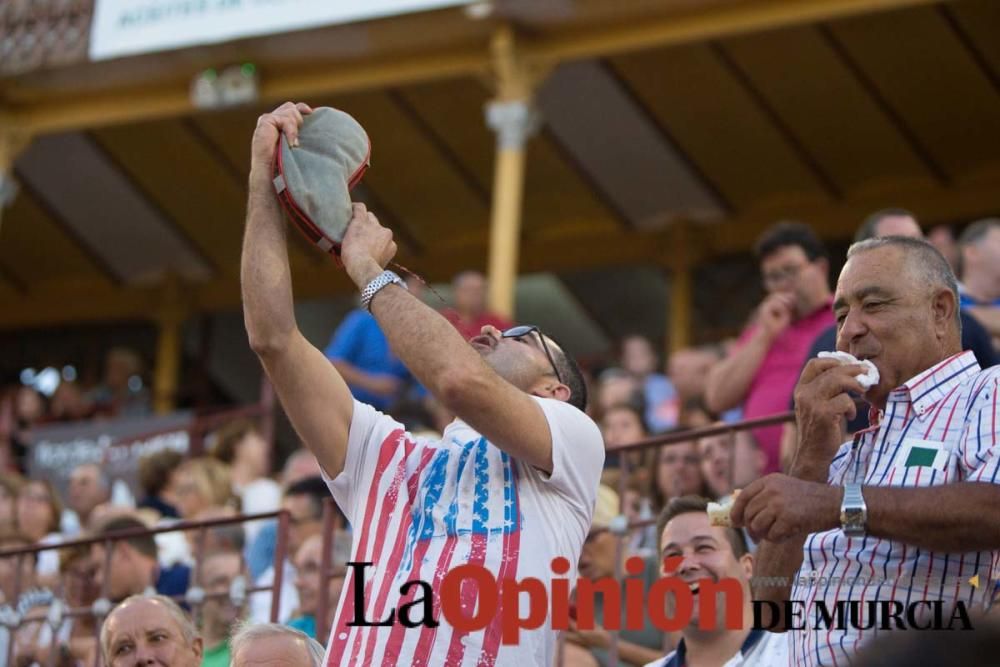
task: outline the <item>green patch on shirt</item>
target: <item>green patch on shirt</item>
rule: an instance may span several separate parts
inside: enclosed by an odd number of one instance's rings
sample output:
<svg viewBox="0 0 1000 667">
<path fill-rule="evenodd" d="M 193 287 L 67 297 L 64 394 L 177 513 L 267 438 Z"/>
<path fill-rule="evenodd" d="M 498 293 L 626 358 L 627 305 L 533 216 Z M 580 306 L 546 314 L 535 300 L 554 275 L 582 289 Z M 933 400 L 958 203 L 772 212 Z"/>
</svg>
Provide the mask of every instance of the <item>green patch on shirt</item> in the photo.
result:
<svg viewBox="0 0 1000 667">
<path fill-rule="evenodd" d="M 905 467 L 928 466 L 933 466 L 936 456 L 937 450 L 929 448 L 913 446 L 910 450 L 907 458 L 905 462 Z"/>
</svg>

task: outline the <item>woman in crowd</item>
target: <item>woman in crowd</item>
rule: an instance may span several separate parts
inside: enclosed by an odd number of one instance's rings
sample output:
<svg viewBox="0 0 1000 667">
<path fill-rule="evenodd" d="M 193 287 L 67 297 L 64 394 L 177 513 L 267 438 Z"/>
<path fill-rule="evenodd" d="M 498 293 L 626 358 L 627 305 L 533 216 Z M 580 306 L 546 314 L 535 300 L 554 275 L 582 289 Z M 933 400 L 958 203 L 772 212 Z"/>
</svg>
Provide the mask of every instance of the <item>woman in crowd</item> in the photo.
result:
<svg viewBox="0 0 1000 667">
<path fill-rule="evenodd" d="M 271 467 L 270 446 L 250 420 L 241 419 L 229 423 L 216 432 L 212 455 L 230 467 L 233 493 L 240 498 L 243 514 L 255 514 L 276 511 L 281 505 L 281 488 L 277 483 L 268 477 Z M 246 526 L 248 539 L 252 540 L 262 525 L 258 521 Z"/>
<path fill-rule="evenodd" d="M 46 480 L 35 479 L 27 481 L 20 490 L 17 500 L 17 523 L 20 532 L 34 544 L 56 544 L 64 540 L 59 532 L 62 504 L 52 484 Z M 58 554 L 56 550 L 49 550 L 38 553 L 37 571 L 40 585 L 46 585 L 53 583 L 57 577 L 59 566 Z"/>
<path fill-rule="evenodd" d="M 649 436 L 648 431 L 640 408 L 630 403 L 620 403 L 608 407 L 604 412 L 601 421 L 602 433 L 606 448 L 634 443 Z M 630 474 L 636 474 L 645 478 L 648 482 L 650 478 L 650 471 L 653 455 L 649 448 L 626 453 Z M 605 468 L 620 467 L 621 456 L 616 452 L 608 452 L 605 461 Z"/>
<path fill-rule="evenodd" d="M 170 485 L 175 496 L 177 510 L 182 519 L 191 520 L 203 511 L 213 507 L 238 507 L 238 501 L 233 493 L 232 487 L 231 474 L 228 466 L 216 459 L 209 457 L 196 457 L 185 461 L 175 469 L 171 477 Z"/>
<path fill-rule="evenodd" d="M 175 519 L 180 517 L 175 505 L 175 491 L 172 484 L 173 478 L 173 471 L 184 461 L 184 455 L 172 449 L 164 449 L 145 456 L 140 459 L 138 468 L 139 480 L 144 496 L 136 508 L 153 511 L 162 519 Z"/>
<path fill-rule="evenodd" d="M 658 449 L 651 493 L 654 511 L 659 512 L 674 497 L 692 494 L 704 496 L 710 495 L 701 473 L 699 452 L 696 441 L 692 440 L 662 446 Z"/>
</svg>

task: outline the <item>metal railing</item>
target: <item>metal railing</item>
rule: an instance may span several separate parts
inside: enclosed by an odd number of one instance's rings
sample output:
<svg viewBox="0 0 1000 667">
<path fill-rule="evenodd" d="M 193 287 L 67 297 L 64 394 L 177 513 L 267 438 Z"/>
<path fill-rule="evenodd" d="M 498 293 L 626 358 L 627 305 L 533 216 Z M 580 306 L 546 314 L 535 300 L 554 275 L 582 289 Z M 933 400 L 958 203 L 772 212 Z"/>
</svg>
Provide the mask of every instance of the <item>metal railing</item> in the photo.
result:
<svg viewBox="0 0 1000 667">
<path fill-rule="evenodd" d="M 270 621 L 274 622 L 278 620 L 283 582 L 283 565 L 286 559 L 290 518 L 287 511 L 281 511 L 212 519 L 201 521 L 183 521 L 159 527 L 116 531 L 48 545 L 36 545 L 0 550 L 0 559 L 14 558 L 16 562 L 13 595 L 15 604 L 22 592 L 21 570 L 24 559 L 49 551 L 102 545 L 104 549 L 102 588 L 98 598 L 88 607 L 64 607 L 65 585 L 60 579 L 49 610 L 41 614 L 29 614 L 14 619 L 14 624 L 3 624 L 9 633 L 4 665 L 14 665 L 15 638 L 17 630 L 28 623 L 47 622 L 51 629 L 51 641 L 48 652 L 47 667 L 56 667 L 57 661 L 60 629 L 66 619 L 94 617 L 94 639 L 96 643 L 95 667 L 102 665 L 100 638 L 101 623 L 114 606 L 109 596 L 110 571 L 114 545 L 124 540 L 175 532 L 197 531 L 189 584 L 186 594 L 170 596 L 176 601 L 189 607 L 194 613 L 207 600 L 228 597 L 233 603 L 242 605 L 251 594 L 271 591 Z M 273 563 L 274 577 L 271 587 L 248 585 L 241 575 L 227 593 L 205 593 L 199 582 L 200 567 L 206 555 L 204 547 L 207 531 L 218 526 L 247 523 L 266 519 L 278 519 L 277 536 Z"/>
<path fill-rule="evenodd" d="M 15 600 L 20 592 L 20 567 L 23 558 L 50 550 L 80 547 L 103 543 L 105 556 L 102 590 L 99 599 L 89 607 L 60 609 L 58 614 L 49 613 L 25 616 L 16 627 L 9 628 L 7 664 L 12 664 L 15 628 L 28 622 L 44 621 L 54 625 L 48 667 L 56 666 L 57 632 L 64 619 L 88 616 L 95 617 L 95 640 L 98 646 L 96 664 L 100 665 L 100 623 L 112 608 L 108 595 L 108 571 L 110 567 L 113 544 L 124 539 L 181 531 L 198 531 L 191 574 L 191 585 L 185 595 L 174 596 L 177 601 L 187 604 L 194 612 L 206 600 L 229 596 L 232 600 L 233 592 L 206 594 L 198 584 L 207 530 L 212 527 L 278 518 L 277 542 L 274 555 L 274 579 L 271 587 L 243 586 L 243 595 L 268 591 L 272 593 L 270 616 L 272 622 L 278 622 L 288 541 L 289 516 L 286 510 L 268 513 L 223 518 L 194 522 L 180 522 L 156 528 L 131 530 L 92 536 L 51 545 L 37 545 L 0 551 L 0 559 L 17 558 Z M 622 445 L 607 447 L 607 451 L 620 453 L 638 451 L 689 442 L 703 438 L 789 422 L 795 418 L 792 412 L 727 424 L 719 424 L 665 434 Z M 332 611 L 326 591 L 329 580 L 336 575 L 333 559 L 336 540 L 345 535 L 341 515 L 335 510 L 332 497 L 324 501 L 322 517 L 322 545 L 319 575 L 321 583 L 316 620 L 317 636 L 322 640 L 330 625 Z M 621 565 L 626 541 L 634 531 L 643 529 L 655 523 L 655 519 L 625 523 L 623 514 L 618 529 L 612 531 L 616 539 L 616 578 L 622 579 Z M 629 458 L 623 455 L 620 459 L 619 498 L 624 498 L 630 472 Z M 610 631 L 609 666 L 618 666 L 618 631 Z M 562 664 L 565 633 L 561 633 L 557 649 L 558 663 Z"/>
</svg>

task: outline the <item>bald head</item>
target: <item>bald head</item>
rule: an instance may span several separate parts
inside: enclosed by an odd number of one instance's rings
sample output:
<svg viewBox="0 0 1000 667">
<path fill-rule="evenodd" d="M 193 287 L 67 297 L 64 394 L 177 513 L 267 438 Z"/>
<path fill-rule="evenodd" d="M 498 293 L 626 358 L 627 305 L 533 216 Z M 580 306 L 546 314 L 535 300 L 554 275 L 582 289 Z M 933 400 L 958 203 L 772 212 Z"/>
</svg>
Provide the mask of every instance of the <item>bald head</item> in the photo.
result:
<svg viewBox="0 0 1000 667">
<path fill-rule="evenodd" d="M 124 667 L 139 664 L 160 664 L 175 667 L 199 667 L 202 659 L 202 642 L 190 619 L 178 605 L 165 596 L 132 596 L 114 608 L 105 620 L 101 629 L 101 645 L 106 667 Z"/>
</svg>

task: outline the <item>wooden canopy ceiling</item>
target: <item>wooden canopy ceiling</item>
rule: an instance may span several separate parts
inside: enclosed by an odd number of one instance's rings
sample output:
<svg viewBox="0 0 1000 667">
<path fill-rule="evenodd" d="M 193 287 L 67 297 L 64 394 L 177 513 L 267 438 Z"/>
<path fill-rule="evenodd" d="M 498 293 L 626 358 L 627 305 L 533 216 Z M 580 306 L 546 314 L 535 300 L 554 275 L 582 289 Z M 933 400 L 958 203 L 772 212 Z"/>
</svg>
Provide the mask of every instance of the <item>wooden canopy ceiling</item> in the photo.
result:
<svg viewBox="0 0 1000 667">
<path fill-rule="evenodd" d="M 688 0 L 682 1 L 555 0 L 550 3 L 498 1 L 493 18 L 476 22 L 457 9 L 99 63 L 86 62 L 81 52 L 19 52 L 16 14 L 0 17 L 8 30 L 0 92 L 0 123 L 13 139 L 31 138 L 12 166 L 21 191 L 4 212 L 0 232 L 0 329 L 80 321 L 164 316 L 159 306 L 190 312 L 230 308 L 239 304 L 238 267 L 250 138 L 258 114 L 287 97 L 345 109 L 359 119 L 373 139 L 373 164 L 357 194 L 398 234 L 402 263 L 432 280 L 446 280 L 461 269 L 485 266 L 495 138 L 483 120 L 483 106 L 492 98 L 488 40 L 501 19 L 517 27 L 521 51 L 542 76 L 536 99 L 546 124 L 528 147 L 521 272 L 648 264 L 669 268 L 747 250 L 758 232 L 779 217 L 811 222 L 827 239 L 847 239 L 865 214 L 886 206 L 906 206 L 928 223 L 959 222 L 1000 210 L 1000 3 L 989 0 L 947 2 L 847 0 L 785 1 Z M 193 74 L 205 66 L 250 60 L 260 68 L 262 102 L 253 108 L 209 112 L 192 109 L 187 89 Z M 297 238 L 291 249 L 297 296 L 318 297 L 345 292 L 349 283 L 329 260 Z M 69 3 L 86 18 L 87 3 Z"/>
</svg>

